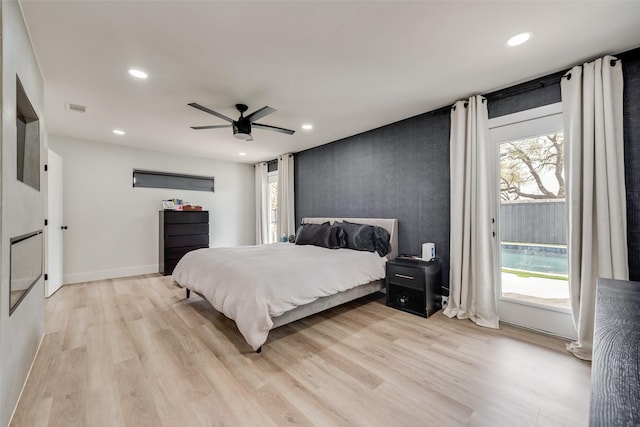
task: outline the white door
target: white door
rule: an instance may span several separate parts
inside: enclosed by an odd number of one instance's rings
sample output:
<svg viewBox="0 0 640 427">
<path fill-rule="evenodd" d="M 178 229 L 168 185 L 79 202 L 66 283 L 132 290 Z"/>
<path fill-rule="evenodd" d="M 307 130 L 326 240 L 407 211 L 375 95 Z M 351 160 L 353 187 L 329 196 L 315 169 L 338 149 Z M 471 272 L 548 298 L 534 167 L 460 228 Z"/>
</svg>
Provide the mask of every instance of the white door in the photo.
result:
<svg viewBox="0 0 640 427">
<path fill-rule="evenodd" d="M 567 247 L 564 210 L 565 202 L 563 126 L 561 104 L 551 105 L 491 119 L 489 123 L 491 140 L 496 144 L 496 178 L 499 183 L 497 215 L 498 228 L 496 277 L 499 315 L 501 321 L 571 339 L 575 338 L 576 334 L 570 309 L 568 279 Z"/>
<path fill-rule="evenodd" d="M 47 247 L 48 271 L 48 279 L 45 283 L 45 296 L 49 297 L 61 287 L 63 283 L 63 236 L 64 232 L 63 225 L 63 160 L 61 156 L 48 149 L 48 241 Z"/>
</svg>

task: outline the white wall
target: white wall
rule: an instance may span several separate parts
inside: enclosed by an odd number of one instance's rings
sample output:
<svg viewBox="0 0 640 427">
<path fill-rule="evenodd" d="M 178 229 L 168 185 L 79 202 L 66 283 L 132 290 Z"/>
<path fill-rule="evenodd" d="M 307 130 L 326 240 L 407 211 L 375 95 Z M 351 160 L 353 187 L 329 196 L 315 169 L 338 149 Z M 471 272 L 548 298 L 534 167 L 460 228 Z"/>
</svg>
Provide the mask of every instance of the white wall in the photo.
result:
<svg viewBox="0 0 640 427">
<path fill-rule="evenodd" d="M 79 140 L 49 135 L 49 147 L 63 157 L 64 186 L 64 222 L 69 228 L 64 233 L 64 284 L 158 272 L 159 252 L 159 233 L 158 216 L 162 199 L 177 198 L 201 205 L 210 212 L 210 247 L 255 244 L 254 195 L 254 169 L 252 165 L 211 160 L 130 148 L 125 146 Z M 215 176 L 215 193 L 184 190 L 132 188 L 132 169 L 141 169 L 210 176 Z"/>
<path fill-rule="evenodd" d="M 36 113 L 40 119 L 41 151 L 41 165 L 46 159 L 46 135 L 43 112 L 43 79 L 25 26 L 20 8 L 16 1 L 2 0 L 2 141 L 1 148 L 2 166 L 0 244 L 1 264 L 0 317 L 0 426 L 8 425 L 44 331 L 44 291 L 42 277 L 33 287 L 13 313 L 9 316 L 10 256 L 10 238 L 34 231 L 43 229 L 46 188 L 45 175 L 41 171 L 41 191 L 36 190 L 17 180 L 16 119 L 16 75 L 18 75 Z"/>
</svg>

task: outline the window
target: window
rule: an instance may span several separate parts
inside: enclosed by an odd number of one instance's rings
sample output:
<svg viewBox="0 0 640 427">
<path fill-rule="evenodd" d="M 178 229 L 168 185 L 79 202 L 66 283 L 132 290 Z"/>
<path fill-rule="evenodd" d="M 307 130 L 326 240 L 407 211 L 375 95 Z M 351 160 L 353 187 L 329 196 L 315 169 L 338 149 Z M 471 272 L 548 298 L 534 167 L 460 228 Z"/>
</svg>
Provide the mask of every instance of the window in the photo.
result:
<svg viewBox="0 0 640 427">
<path fill-rule="evenodd" d="M 156 188 L 165 188 L 189 190 L 199 191 L 214 192 L 214 177 L 180 174 L 163 172 L 139 170 L 133 170 L 133 187 Z"/>
<path fill-rule="evenodd" d="M 269 238 L 268 243 L 274 243 L 278 241 L 277 230 L 277 216 L 278 186 L 278 174 L 277 170 L 268 173 L 268 188 L 269 210 L 269 227 L 268 234 Z"/>
<path fill-rule="evenodd" d="M 538 135 L 499 143 L 500 189 L 500 242 L 502 285 L 501 293 L 504 297 L 569 309 L 567 245 L 566 239 L 565 216 L 564 145 L 563 131 L 552 131 Z"/>
</svg>

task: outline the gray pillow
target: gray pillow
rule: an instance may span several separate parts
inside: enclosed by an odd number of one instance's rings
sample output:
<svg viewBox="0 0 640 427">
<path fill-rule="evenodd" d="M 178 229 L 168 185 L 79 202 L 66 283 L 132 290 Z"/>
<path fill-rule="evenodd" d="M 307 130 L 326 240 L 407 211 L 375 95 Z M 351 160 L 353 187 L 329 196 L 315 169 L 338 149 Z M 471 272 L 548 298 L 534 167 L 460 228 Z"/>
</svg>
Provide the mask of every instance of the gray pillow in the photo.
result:
<svg viewBox="0 0 640 427">
<path fill-rule="evenodd" d="M 298 229 L 296 237 L 295 244 L 300 245 L 313 245 L 333 249 L 340 248 L 340 234 L 343 233 L 340 227 L 330 226 L 329 221 L 321 224 L 302 224 Z"/>
<path fill-rule="evenodd" d="M 351 249 L 373 252 L 377 252 L 381 257 L 391 253 L 390 235 L 387 230 L 381 227 L 363 224 L 352 223 L 345 220 L 343 223 L 339 223 L 344 231 L 345 239 L 341 242 L 342 246 Z"/>
<path fill-rule="evenodd" d="M 340 224 L 345 234 L 345 239 L 343 242 L 344 247 L 355 250 L 374 252 L 375 251 L 375 247 L 373 239 L 373 230 L 371 226 L 362 224 L 352 223 L 345 221 Z"/>
</svg>

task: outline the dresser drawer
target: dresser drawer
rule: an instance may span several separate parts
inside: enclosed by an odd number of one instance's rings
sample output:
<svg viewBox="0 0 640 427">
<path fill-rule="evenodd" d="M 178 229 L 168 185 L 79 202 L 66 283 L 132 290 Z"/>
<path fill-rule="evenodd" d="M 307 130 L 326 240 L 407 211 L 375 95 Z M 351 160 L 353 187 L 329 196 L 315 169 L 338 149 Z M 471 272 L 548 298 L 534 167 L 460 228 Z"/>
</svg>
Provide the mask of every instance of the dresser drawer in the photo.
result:
<svg viewBox="0 0 640 427">
<path fill-rule="evenodd" d="M 165 237 L 184 235 L 209 234 L 209 223 L 204 223 L 192 224 L 186 223 L 188 224 L 165 224 L 164 231 Z"/>
<path fill-rule="evenodd" d="M 388 266 L 388 279 L 391 283 L 413 289 L 420 290 L 424 290 L 424 274 L 422 270 L 418 268 L 406 267 L 399 265 L 390 263 Z"/>
<path fill-rule="evenodd" d="M 166 248 L 164 250 L 164 261 L 173 260 L 177 260 L 183 257 L 187 253 L 194 250 L 202 248 L 208 248 L 208 246 L 190 246 L 186 247 Z"/>
<path fill-rule="evenodd" d="M 209 211 L 164 211 L 164 224 L 177 224 L 200 223 L 209 223 Z"/>
<path fill-rule="evenodd" d="M 174 236 L 166 237 L 164 240 L 164 248 L 172 248 L 192 246 L 209 246 L 209 235 L 207 234 L 205 235 L 192 235 Z"/>
</svg>

